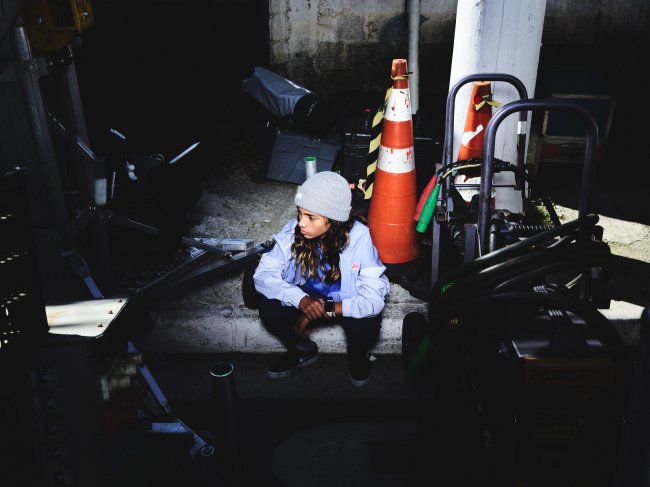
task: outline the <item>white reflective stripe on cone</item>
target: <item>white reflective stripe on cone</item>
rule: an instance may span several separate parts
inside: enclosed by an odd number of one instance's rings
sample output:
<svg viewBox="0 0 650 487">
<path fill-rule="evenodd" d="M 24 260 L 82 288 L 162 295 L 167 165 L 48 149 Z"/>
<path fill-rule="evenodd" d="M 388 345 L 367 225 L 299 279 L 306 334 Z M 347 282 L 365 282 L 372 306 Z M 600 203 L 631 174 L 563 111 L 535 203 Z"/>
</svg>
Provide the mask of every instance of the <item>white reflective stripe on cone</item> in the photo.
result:
<svg viewBox="0 0 650 487">
<path fill-rule="evenodd" d="M 414 154 L 413 147 L 402 149 L 391 148 L 380 145 L 379 150 L 378 161 L 377 168 L 385 172 L 394 173 L 406 173 L 415 169 L 414 160 Z"/>
<path fill-rule="evenodd" d="M 412 118 L 409 89 L 393 89 L 386 106 L 384 117 L 386 120 L 395 121 L 410 121 Z"/>
<path fill-rule="evenodd" d="M 479 134 L 483 131 L 483 125 L 479 124 L 475 131 L 465 131 L 462 136 L 461 140 L 461 144 L 467 146 L 470 141 Z"/>
</svg>

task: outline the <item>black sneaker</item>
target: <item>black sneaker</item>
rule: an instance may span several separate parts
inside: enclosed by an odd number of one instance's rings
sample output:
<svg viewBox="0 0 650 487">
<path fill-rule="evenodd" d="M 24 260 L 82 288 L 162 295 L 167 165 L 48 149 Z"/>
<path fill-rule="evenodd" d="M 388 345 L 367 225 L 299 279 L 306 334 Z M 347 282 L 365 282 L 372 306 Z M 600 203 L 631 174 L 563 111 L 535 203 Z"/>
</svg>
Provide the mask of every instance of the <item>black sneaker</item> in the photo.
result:
<svg viewBox="0 0 650 487">
<path fill-rule="evenodd" d="M 361 387 L 367 385 L 369 382 L 371 367 L 371 363 L 367 354 L 360 354 L 350 355 L 349 360 L 349 371 L 351 383 L 356 386 Z"/>
<path fill-rule="evenodd" d="M 309 352 L 302 352 L 297 350 L 293 350 L 286 352 L 279 358 L 270 365 L 266 372 L 267 376 L 272 379 L 280 379 L 288 377 L 295 369 L 315 363 L 318 357 L 318 349 L 314 347 L 314 350 Z"/>
</svg>

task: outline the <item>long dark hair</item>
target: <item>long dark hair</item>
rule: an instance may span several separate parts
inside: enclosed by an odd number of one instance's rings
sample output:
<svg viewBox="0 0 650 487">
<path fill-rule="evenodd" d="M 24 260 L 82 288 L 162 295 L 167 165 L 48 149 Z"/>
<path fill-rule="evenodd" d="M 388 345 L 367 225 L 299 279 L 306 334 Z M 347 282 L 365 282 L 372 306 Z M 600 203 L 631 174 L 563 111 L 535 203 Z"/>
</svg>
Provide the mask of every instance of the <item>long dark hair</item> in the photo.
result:
<svg viewBox="0 0 650 487">
<path fill-rule="evenodd" d="M 340 254 L 348 244 L 350 231 L 356 219 L 353 215 L 345 222 L 328 219 L 330 226 L 329 230 L 320 238 L 308 239 L 301 234 L 299 226 L 296 224 L 294 240 L 291 249 L 292 254 L 301 273 L 306 278 L 318 278 L 319 272 L 319 265 L 324 274 L 324 282 L 330 284 L 339 280 L 341 276 L 339 264 Z M 319 245 L 322 252 L 322 259 L 320 258 Z M 330 266 L 328 271 L 325 264 Z"/>
</svg>

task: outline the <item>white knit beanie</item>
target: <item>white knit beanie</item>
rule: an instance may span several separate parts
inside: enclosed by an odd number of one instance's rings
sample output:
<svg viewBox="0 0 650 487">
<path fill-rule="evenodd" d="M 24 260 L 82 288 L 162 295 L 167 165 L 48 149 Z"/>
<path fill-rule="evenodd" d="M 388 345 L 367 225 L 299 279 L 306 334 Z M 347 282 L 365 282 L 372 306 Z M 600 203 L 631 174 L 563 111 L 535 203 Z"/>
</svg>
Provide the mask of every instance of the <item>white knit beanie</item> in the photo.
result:
<svg viewBox="0 0 650 487">
<path fill-rule="evenodd" d="M 334 220 L 343 222 L 349 219 L 351 208 L 351 191 L 348 183 L 345 178 L 334 172 L 325 171 L 317 173 L 306 180 L 302 185 L 298 187 L 294 201 L 297 206 L 306 210 L 328 218 Z"/>
</svg>

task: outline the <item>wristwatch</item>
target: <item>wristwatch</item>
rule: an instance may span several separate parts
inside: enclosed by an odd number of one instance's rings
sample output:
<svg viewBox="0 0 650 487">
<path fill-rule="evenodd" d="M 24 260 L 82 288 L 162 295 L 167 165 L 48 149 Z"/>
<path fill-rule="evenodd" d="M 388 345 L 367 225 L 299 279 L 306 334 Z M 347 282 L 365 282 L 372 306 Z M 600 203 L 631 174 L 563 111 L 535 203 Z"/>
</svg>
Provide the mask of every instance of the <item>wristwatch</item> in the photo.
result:
<svg viewBox="0 0 650 487">
<path fill-rule="evenodd" d="M 327 299 L 325 302 L 324 307 L 325 313 L 328 318 L 334 318 L 336 317 L 335 308 L 335 302 L 331 299 Z"/>
</svg>

